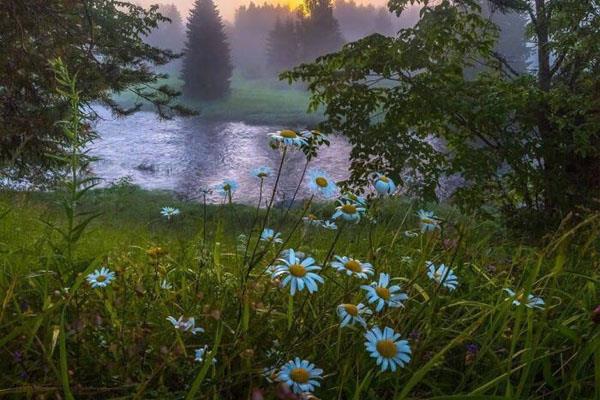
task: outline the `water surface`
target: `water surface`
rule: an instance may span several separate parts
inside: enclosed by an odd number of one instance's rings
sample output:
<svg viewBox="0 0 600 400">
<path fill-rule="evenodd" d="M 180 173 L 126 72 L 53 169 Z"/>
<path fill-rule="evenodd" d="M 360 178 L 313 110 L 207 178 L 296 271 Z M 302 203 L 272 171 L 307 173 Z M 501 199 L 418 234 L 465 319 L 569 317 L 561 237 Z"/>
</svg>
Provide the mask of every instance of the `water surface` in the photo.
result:
<svg viewBox="0 0 600 400">
<path fill-rule="evenodd" d="M 98 109 L 101 118 L 95 127 L 101 137 L 91 146 L 91 153 L 101 159 L 93 165 L 94 173 L 103 179 L 105 185 L 124 177 L 131 177 L 134 183 L 146 189 L 161 189 L 174 191 L 191 197 L 198 196 L 203 188 L 211 187 L 226 178 L 235 179 L 240 186 L 234 197 L 238 202 L 251 203 L 257 201 L 259 193 L 258 180 L 250 174 L 254 168 L 266 165 L 277 171 L 282 154 L 269 146 L 268 133 L 281 128 L 274 126 L 253 126 L 240 122 L 208 122 L 196 117 L 161 121 L 152 112 L 140 112 L 124 118 L 116 118 L 105 109 Z M 341 137 L 335 135 L 331 140 L 331 147 L 323 148 L 317 159 L 311 162 L 311 167 L 321 168 L 329 172 L 335 180 L 348 178 L 350 145 Z M 291 198 L 304 167 L 305 157 L 302 152 L 293 152 L 284 165 L 278 200 Z M 302 186 L 299 197 L 308 197 L 307 187 Z M 221 199 L 214 193 L 209 199 L 215 202 Z M 273 178 L 267 184 L 266 191 L 272 190 Z"/>
</svg>

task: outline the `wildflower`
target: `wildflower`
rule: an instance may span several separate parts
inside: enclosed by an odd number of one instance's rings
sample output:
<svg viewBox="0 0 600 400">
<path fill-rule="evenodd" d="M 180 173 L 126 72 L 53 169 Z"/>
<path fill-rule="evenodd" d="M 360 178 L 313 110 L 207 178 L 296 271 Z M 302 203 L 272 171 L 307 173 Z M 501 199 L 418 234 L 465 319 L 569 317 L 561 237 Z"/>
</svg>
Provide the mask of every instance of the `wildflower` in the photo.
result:
<svg viewBox="0 0 600 400">
<path fill-rule="evenodd" d="M 476 345 L 478 344 L 471 343 L 466 345 L 465 364 L 469 365 L 473 364 L 477 356 L 479 349 L 480 348 Z"/>
<path fill-rule="evenodd" d="M 366 342 L 365 346 L 371 357 L 376 359 L 377 364 L 383 373 L 387 370 L 396 371 L 398 366 L 402 368 L 411 361 L 411 350 L 407 340 L 397 340 L 401 337 L 392 328 L 386 327 L 382 331 L 379 327 L 375 327 L 365 333 Z"/>
<path fill-rule="evenodd" d="M 313 143 L 316 145 L 329 144 L 329 142 L 326 137 L 323 133 L 317 130 L 305 130 L 300 132 L 300 135 L 308 141 Z"/>
<path fill-rule="evenodd" d="M 248 244 L 248 236 L 245 234 L 239 234 L 237 238 L 237 250 L 241 252 L 244 252 Z"/>
<path fill-rule="evenodd" d="M 302 218 L 305 223 L 309 225 L 320 226 L 321 226 L 322 222 L 318 217 L 313 214 L 308 214 L 308 215 Z"/>
<path fill-rule="evenodd" d="M 333 230 L 337 230 L 338 228 L 335 222 L 327 220 L 328 221 L 322 221 L 321 223 L 321 227 L 325 228 L 323 229 Z"/>
<path fill-rule="evenodd" d="M 229 197 L 230 196 L 237 190 L 238 186 L 237 182 L 231 179 L 225 179 L 222 183 L 215 185 L 214 189 L 218 191 L 221 195 Z"/>
<path fill-rule="evenodd" d="M 376 173 L 374 180 L 374 187 L 378 194 L 383 195 L 388 195 L 393 194 L 396 190 L 396 186 L 394 182 L 388 177 L 380 173 Z"/>
<path fill-rule="evenodd" d="M 150 248 L 146 251 L 146 254 L 153 258 L 157 258 L 159 257 L 167 254 L 167 251 L 164 249 L 160 247 L 155 246 Z"/>
<path fill-rule="evenodd" d="M 277 232 L 276 232 L 272 229 L 264 229 L 262 233 L 261 232 L 260 240 L 262 241 L 278 243 L 283 243 L 283 241 L 281 238 L 281 233 Z"/>
<path fill-rule="evenodd" d="M 207 352 L 208 346 L 206 345 L 201 348 L 196 349 L 195 352 L 195 361 L 201 363 L 204 361 L 204 358 Z M 217 362 L 216 358 L 213 358 L 212 361 L 213 365 L 214 364 Z"/>
<path fill-rule="evenodd" d="M 287 260 L 284 257 L 278 260 L 284 263 L 275 267 L 272 277 L 276 278 L 280 276 L 287 275 L 281 282 L 281 286 L 284 287 L 290 284 L 290 295 L 295 295 L 296 291 L 301 291 L 306 287 L 310 294 L 318 290 L 317 282 L 324 283 L 324 279 L 313 271 L 318 271 L 322 268 L 314 264 L 315 260 L 310 257 L 300 260 L 293 249 L 289 249 Z"/>
<path fill-rule="evenodd" d="M 357 277 L 361 279 L 367 279 L 368 275 L 373 275 L 374 271 L 373 266 L 369 263 L 363 263 L 358 260 L 350 258 L 343 256 L 341 257 L 336 255 L 335 257 L 336 261 L 331 262 L 331 266 L 339 272 L 345 273 L 349 276 L 353 276 Z"/>
<path fill-rule="evenodd" d="M 351 192 L 345 192 L 340 198 L 341 201 L 345 201 L 348 202 L 353 203 L 362 207 L 364 207 L 367 205 L 367 201 L 365 197 L 360 196 Z"/>
<path fill-rule="evenodd" d="M 308 144 L 307 140 L 294 131 L 292 130 L 282 130 L 270 134 L 271 142 L 275 144 L 282 143 L 287 146 L 295 146 L 299 147 L 303 146 L 307 146 Z"/>
<path fill-rule="evenodd" d="M 377 303 L 375 311 L 380 312 L 385 305 L 394 308 L 403 307 L 402 301 L 406 300 L 408 297 L 405 293 L 401 292 L 400 286 L 395 285 L 388 288 L 390 281 L 389 275 L 385 273 L 381 273 L 378 282 L 372 282 L 371 285 L 362 285 L 361 288 L 367 292 L 367 296 L 369 303 Z"/>
<path fill-rule="evenodd" d="M 163 279 L 160 285 L 161 288 L 165 290 L 169 290 L 173 289 L 173 285 L 165 279 Z"/>
<path fill-rule="evenodd" d="M 416 328 L 409 333 L 409 339 L 414 340 L 412 341 L 418 342 L 421 340 L 422 332 Z"/>
<path fill-rule="evenodd" d="M 341 217 L 345 220 L 351 222 L 359 222 L 362 215 L 366 211 L 365 208 L 358 205 L 352 202 L 345 200 L 341 200 L 340 205 L 336 208 L 336 212 L 333 214 L 332 219 L 336 219 Z"/>
<path fill-rule="evenodd" d="M 417 214 L 420 220 L 421 230 L 423 232 L 428 232 L 433 231 L 439 227 L 437 218 L 432 211 L 420 210 Z"/>
<path fill-rule="evenodd" d="M 180 210 L 176 208 L 170 207 L 163 207 L 161 210 L 161 215 L 165 217 L 170 220 L 175 216 L 179 215 L 180 214 Z"/>
<path fill-rule="evenodd" d="M 188 319 L 184 319 L 181 315 L 177 321 L 174 317 L 170 316 L 166 318 L 174 327 L 176 329 L 186 332 L 190 332 L 195 335 L 195 334 L 204 332 L 204 329 L 195 326 L 195 320 L 193 317 Z"/>
<path fill-rule="evenodd" d="M 600 324 L 600 305 L 599 305 L 593 310 L 592 315 L 592 321 L 596 324 Z"/>
<path fill-rule="evenodd" d="M 361 303 L 357 305 L 351 304 L 342 304 L 338 305 L 337 309 L 337 313 L 339 317 L 341 322 L 340 326 L 343 327 L 357 323 L 366 328 L 367 325 L 365 320 L 361 315 L 371 315 L 372 311 L 367 307 Z"/>
<path fill-rule="evenodd" d="M 324 198 L 330 199 L 336 196 L 338 191 L 338 188 L 329 175 L 324 171 L 320 169 L 311 169 L 308 173 L 309 187 L 312 192 Z"/>
<path fill-rule="evenodd" d="M 508 293 L 510 297 L 505 300 L 512 300 L 512 304 L 517 306 L 524 305 L 530 308 L 544 309 L 544 304 L 545 306 L 544 300 L 540 297 L 530 294 L 525 297 L 525 293 L 521 292 L 517 295 L 513 290 L 506 288 L 503 290 Z"/>
<path fill-rule="evenodd" d="M 290 361 L 283 366 L 280 371 L 278 376 L 278 380 L 288 385 L 294 393 L 298 394 L 312 392 L 320 385 L 319 379 L 322 379 L 322 370 L 315 367 L 315 365 L 306 360 L 301 360 L 297 356 L 295 359 Z"/>
<path fill-rule="evenodd" d="M 292 249 L 284 249 L 286 250 L 282 250 L 280 254 L 280 258 L 287 258 L 290 256 L 290 252 L 294 252 L 295 256 L 300 259 L 302 259 L 306 257 L 305 253 L 301 251 L 295 251 Z"/>
<path fill-rule="evenodd" d="M 277 380 L 278 372 L 276 367 L 272 366 L 270 367 L 264 367 L 262 371 L 262 375 L 269 383 L 273 383 Z"/>
<path fill-rule="evenodd" d="M 92 288 L 103 288 L 108 286 L 115 278 L 115 273 L 111 271 L 105 267 L 103 267 L 98 270 L 98 269 L 92 273 L 88 275 L 86 279 Z"/>
<path fill-rule="evenodd" d="M 271 176 L 272 172 L 271 168 L 267 166 L 263 166 L 256 168 L 252 171 L 252 175 L 262 180 L 270 176 Z"/>
<path fill-rule="evenodd" d="M 442 264 L 437 267 L 431 262 L 427 262 L 428 270 L 427 274 L 429 278 L 440 284 L 445 287 L 451 291 L 457 288 L 458 283 L 458 279 L 453 270 L 449 268 Z"/>
<path fill-rule="evenodd" d="M 455 249 L 458 244 L 458 241 L 455 239 L 444 239 L 442 243 L 443 246 L 446 251 L 449 251 Z"/>
</svg>

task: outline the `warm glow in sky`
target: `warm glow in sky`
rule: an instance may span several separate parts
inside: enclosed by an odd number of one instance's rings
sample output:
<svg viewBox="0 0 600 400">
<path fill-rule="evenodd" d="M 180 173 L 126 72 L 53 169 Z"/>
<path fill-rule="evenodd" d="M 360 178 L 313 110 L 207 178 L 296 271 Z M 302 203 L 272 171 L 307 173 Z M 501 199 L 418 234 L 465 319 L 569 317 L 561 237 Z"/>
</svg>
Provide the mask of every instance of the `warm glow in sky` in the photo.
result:
<svg viewBox="0 0 600 400">
<path fill-rule="evenodd" d="M 226 20 L 233 21 L 235 11 L 240 5 L 249 4 L 251 0 L 214 0 L 220 10 L 222 15 Z M 188 12 L 195 0 L 137 0 L 141 3 L 147 5 L 159 3 L 172 3 L 176 5 L 184 15 Z M 261 4 L 265 3 L 288 5 L 294 7 L 303 3 L 303 0 L 253 0 L 255 4 Z M 370 3 L 375 5 L 382 6 L 387 4 L 388 0 L 354 0 L 358 4 L 366 4 Z"/>
</svg>

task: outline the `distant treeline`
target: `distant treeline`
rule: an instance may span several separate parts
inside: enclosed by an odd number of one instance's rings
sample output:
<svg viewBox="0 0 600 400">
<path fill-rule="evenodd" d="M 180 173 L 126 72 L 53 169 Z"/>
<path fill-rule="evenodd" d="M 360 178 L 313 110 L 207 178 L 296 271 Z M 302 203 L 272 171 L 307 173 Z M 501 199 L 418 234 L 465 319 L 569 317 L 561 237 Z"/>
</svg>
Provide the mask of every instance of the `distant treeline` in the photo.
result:
<svg viewBox="0 0 600 400">
<path fill-rule="evenodd" d="M 250 3 L 237 9 L 233 23 L 226 22 L 226 31 L 230 45 L 232 62 L 238 73 L 248 78 L 275 76 L 279 72 L 302 62 L 309 61 L 327 52 L 338 50 L 343 43 L 354 41 L 374 33 L 392 36 L 400 29 L 414 25 L 419 20 L 419 8 L 407 8 L 398 18 L 385 7 L 358 4 L 353 0 L 336 0 L 332 2 L 320 0 L 311 0 L 303 7 L 295 9 L 280 5 Z M 493 15 L 493 19 L 502 29 L 501 37 L 498 45 L 498 52 L 520 69 L 525 70 L 529 54 L 525 41 L 525 21 L 519 14 L 505 14 L 487 7 L 487 2 L 482 2 L 484 15 Z M 185 41 L 185 21 L 175 4 L 161 4 L 159 11 L 172 22 L 163 24 L 148 36 L 147 42 L 156 47 L 170 49 L 176 52 L 181 52 Z M 318 7 L 330 2 L 334 22 L 341 38 L 322 36 L 322 29 L 309 27 L 307 21 L 307 6 Z M 179 72 L 181 61 L 175 61 L 167 68 L 172 72 Z M 321 47 L 310 45 L 309 33 L 314 33 Z"/>
<path fill-rule="evenodd" d="M 284 68 L 291 67 L 297 62 L 309 61 L 327 52 L 336 51 L 344 43 L 356 40 L 373 33 L 392 35 L 402 27 L 414 24 L 418 18 L 418 10 L 410 9 L 398 19 L 384 7 L 357 4 L 352 0 L 337 0 L 333 2 L 318 0 L 312 0 L 302 7 L 295 9 L 280 5 L 250 3 L 237 9 L 233 23 L 226 22 L 226 30 L 230 43 L 232 60 L 239 73 L 249 78 L 274 76 Z M 147 37 L 147 42 L 153 46 L 181 52 L 185 42 L 185 21 L 175 4 L 159 4 L 160 13 L 172 21 L 163 23 Z M 309 7 L 313 7 L 313 13 L 321 11 L 321 21 L 310 25 L 311 19 L 307 17 Z M 317 26 L 325 25 L 324 30 L 332 32 L 339 31 L 339 37 L 333 36 L 326 38 L 322 37 L 323 30 Z M 331 7 L 333 18 L 328 21 L 335 26 L 327 28 L 328 18 L 324 5 Z M 176 61 L 168 66 L 171 72 L 179 71 L 181 63 Z M 311 45 L 309 37 L 312 33 L 316 37 Z"/>
</svg>

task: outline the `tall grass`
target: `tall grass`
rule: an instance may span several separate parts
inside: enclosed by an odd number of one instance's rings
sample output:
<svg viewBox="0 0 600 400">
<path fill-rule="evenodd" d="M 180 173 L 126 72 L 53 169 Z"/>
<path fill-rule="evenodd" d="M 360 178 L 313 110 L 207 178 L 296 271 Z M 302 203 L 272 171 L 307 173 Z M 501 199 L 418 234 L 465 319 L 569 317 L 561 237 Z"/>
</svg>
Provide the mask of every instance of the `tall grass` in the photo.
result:
<svg viewBox="0 0 600 400">
<path fill-rule="evenodd" d="M 54 193 L 4 193 L 0 198 L 0 396 L 11 398 L 258 399 L 262 398 L 297 399 L 272 374 L 293 357 L 305 358 L 324 370 L 322 385 L 313 395 L 325 399 L 598 399 L 600 394 L 600 329 L 590 314 L 599 301 L 598 236 L 600 229 L 596 215 L 576 225 L 567 225 L 535 246 L 519 243 L 499 223 L 461 214 L 450 207 L 435 208 L 440 217 L 439 229 L 422 233 L 415 215 L 417 204 L 399 197 L 370 199 L 367 214 L 358 224 L 339 221 L 336 231 L 303 220 L 310 213 L 328 219 L 336 205 L 311 198 L 292 210 L 276 208 L 276 189 L 255 208 L 235 205 L 235 193 L 228 193 L 221 206 L 179 202 L 166 193 L 147 193 L 126 184 L 96 191 L 82 173 L 85 165 L 77 132 L 83 128 L 73 79 L 62 69 L 63 94 L 73 102 L 72 117 L 65 125 L 65 132 L 72 140 L 71 174 L 65 177 L 64 186 Z M 389 326 L 410 342 L 412 361 L 396 372 L 382 372 L 364 348 L 364 329 L 359 325 L 342 328 L 335 310 L 340 303 L 367 303 L 359 285 L 369 283 L 337 272 L 328 265 L 334 255 L 348 255 L 373 264 L 377 274 L 386 271 L 408 296 L 403 308 L 386 308 L 368 318 L 368 326 Z M 294 295 L 267 271 L 288 247 L 315 258 L 325 281 L 313 295 L 303 291 Z M 458 288 L 452 292 L 427 276 L 427 261 L 450 266 L 459 278 Z M 93 288 L 85 281 L 88 274 L 103 265 L 116 273 L 116 279 L 104 288 Z M 546 300 L 543 311 L 513 304 L 503 289 L 515 289 L 522 304 L 530 293 Z M 195 335 L 166 321 L 168 316 L 194 318 L 204 332 Z M 282 232 L 282 244 L 259 240 L 260 234 L 266 226 Z M 161 206 L 178 206 L 182 214 L 168 218 L 160 217 Z M 202 361 L 195 361 L 195 350 L 207 346 Z"/>
</svg>

